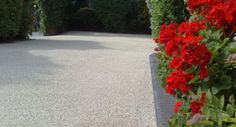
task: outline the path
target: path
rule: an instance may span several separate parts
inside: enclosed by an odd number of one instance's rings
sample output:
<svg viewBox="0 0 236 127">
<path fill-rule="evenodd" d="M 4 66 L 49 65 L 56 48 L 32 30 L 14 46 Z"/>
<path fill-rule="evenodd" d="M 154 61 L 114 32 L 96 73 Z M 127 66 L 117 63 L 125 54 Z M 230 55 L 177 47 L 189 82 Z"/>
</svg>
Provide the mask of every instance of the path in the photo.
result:
<svg viewBox="0 0 236 127">
<path fill-rule="evenodd" d="M 155 127 L 155 114 L 151 81 L 149 59 L 148 55 L 152 52 L 154 45 L 149 37 L 145 35 L 113 34 L 86 32 L 71 32 L 63 35 L 47 37 L 39 37 L 35 40 L 26 41 L 0 45 L 0 127 Z"/>
</svg>

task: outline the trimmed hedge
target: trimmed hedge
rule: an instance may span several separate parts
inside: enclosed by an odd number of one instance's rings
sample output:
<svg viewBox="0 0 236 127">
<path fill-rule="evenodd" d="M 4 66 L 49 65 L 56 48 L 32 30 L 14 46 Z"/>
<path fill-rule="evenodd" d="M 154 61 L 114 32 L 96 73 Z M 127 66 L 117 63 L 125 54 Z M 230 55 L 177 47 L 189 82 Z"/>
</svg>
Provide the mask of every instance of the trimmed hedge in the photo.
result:
<svg viewBox="0 0 236 127">
<path fill-rule="evenodd" d="M 104 25 L 106 31 L 113 32 L 123 32 L 127 31 L 127 28 L 126 17 L 129 12 L 129 10 L 132 5 L 132 0 L 91 0 L 91 5 L 93 9 L 95 9 L 96 12 Z"/>
<path fill-rule="evenodd" d="M 32 27 L 32 18 L 31 7 L 32 1 L 30 0 L 1 0 L 0 3 L 0 41 L 12 41 L 16 39 L 27 39 L 29 34 Z"/>
<path fill-rule="evenodd" d="M 9 1 L 3 0 L 1 0 L 0 3 L 0 41 L 7 41 L 14 40 L 17 35 L 17 34 L 19 30 L 20 21 L 21 15 L 20 16 L 21 12 L 22 1 L 16 0 Z"/>
<path fill-rule="evenodd" d="M 136 0 L 135 3 L 132 8 L 130 8 L 132 13 L 129 13 L 128 17 L 127 15 L 128 21 L 127 20 L 128 25 L 128 32 L 135 33 L 144 33 L 149 34 L 151 32 L 150 27 L 150 18 L 149 11 L 146 4 L 145 0 Z"/>
<path fill-rule="evenodd" d="M 71 1 L 67 0 L 37 0 L 36 2 L 39 7 L 41 11 L 40 18 L 41 16 L 41 24 L 40 22 L 41 29 L 45 36 L 46 35 L 53 35 L 60 34 L 60 33 L 65 31 L 66 29 L 66 22 L 68 17 L 66 13 L 68 4 Z"/>
<path fill-rule="evenodd" d="M 92 31 L 101 31 L 103 30 L 103 26 L 101 22 L 98 18 L 96 13 L 91 9 L 87 7 L 83 8 L 82 8 L 77 11 L 77 12 L 72 15 L 69 21 L 69 26 L 70 30 L 75 30 Z"/>
<path fill-rule="evenodd" d="M 21 14 L 21 22 L 19 27 L 18 36 L 17 34 L 17 39 L 28 39 L 28 34 L 32 32 L 33 22 L 33 4 L 32 0 L 23 0 L 23 4 Z"/>
<path fill-rule="evenodd" d="M 98 15 L 99 18 L 104 26 L 105 31 L 112 32 L 119 32 L 138 33 L 148 33 L 150 32 L 149 27 L 149 15 L 145 0 L 95 0 L 91 0 L 91 6 L 95 11 Z"/>
<path fill-rule="evenodd" d="M 189 12 L 187 11 L 186 6 L 183 0 L 147 0 L 148 7 L 151 15 L 151 26 L 153 38 L 159 35 L 159 31 L 160 27 L 163 23 L 168 24 L 172 22 L 176 22 L 179 23 L 188 20 L 188 19 L 190 16 Z"/>
</svg>

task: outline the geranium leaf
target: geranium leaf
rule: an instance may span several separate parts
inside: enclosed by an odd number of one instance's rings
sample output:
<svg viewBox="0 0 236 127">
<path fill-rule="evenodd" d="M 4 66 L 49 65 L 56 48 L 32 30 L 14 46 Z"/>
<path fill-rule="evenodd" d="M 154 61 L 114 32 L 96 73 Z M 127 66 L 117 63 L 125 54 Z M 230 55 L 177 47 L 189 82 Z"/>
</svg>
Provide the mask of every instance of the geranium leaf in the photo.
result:
<svg viewBox="0 0 236 127">
<path fill-rule="evenodd" d="M 226 112 L 232 117 L 234 114 L 234 109 L 232 105 L 230 104 L 229 103 L 226 107 Z"/>
<path fill-rule="evenodd" d="M 213 103 L 212 102 L 212 95 L 209 89 L 206 94 L 206 102 L 209 104 Z"/>
<path fill-rule="evenodd" d="M 221 109 L 221 105 L 219 104 L 220 100 L 215 96 L 212 96 L 212 104 L 216 106 L 216 107 Z"/>
<path fill-rule="evenodd" d="M 229 44 L 229 46 L 228 51 L 232 53 L 236 53 L 236 42 L 233 42 Z"/>
<path fill-rule="evenodd" d="M 223 73 L 214 85 L 213 84 L 212 90 L 213 94 L 217 94 L 219 91 L 224 90 L 231 88 L 231 77 L 224 74 Z"/>
<path fill-rule="evenodd" d="M 236 103 L 235 102 L 234 95 L 231 95 L 229 98 L 229 102 L 232 104 Z"/>
<path fill-rule="evenodd" d="M 218 126 L 222 127 L 223 122 L 223 118 L 221 114 L 219 112 L 218 116 L 219 120 L 218 118 Z"/>
<path fill-rule="evenodd" d="M 225 99 L 223 94 L 220 99 L 220 108 L 223 109 L 224 107 Z"/>
</svg>

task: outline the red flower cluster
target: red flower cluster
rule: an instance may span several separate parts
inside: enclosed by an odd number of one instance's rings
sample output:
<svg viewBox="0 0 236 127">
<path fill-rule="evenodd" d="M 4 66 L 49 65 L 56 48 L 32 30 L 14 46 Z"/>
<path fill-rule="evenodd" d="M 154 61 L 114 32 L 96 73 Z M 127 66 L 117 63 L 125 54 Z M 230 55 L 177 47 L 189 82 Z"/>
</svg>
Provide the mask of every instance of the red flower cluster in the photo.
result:
<svg viewBox="0 0 236 127">
<path fill-rule="evenodd" d="M 190 107 L 189 107 L 192 114 L 193 115 L 198 114 L 196 113 L 201 113 L 202 109 L 202 108 L 206 102 L 206 93 L 202 93 L 200 100 L 198 99 L 191 102 L 190 103 Z M 179 108 L 184 104 L 182 102 L 178 101 L 177 101 L 174 106 L 174 111 L 176 114 L 179 110 Z"/>
<path fill-rule="evenodd" d="M 232 27 L 235 32 L 236 30 L 236 0 L 188 0 L 188 6 L 191 12 L 195 12 L 196 11 L 206 18 L 208 21 L 214 25 L 219 28 L 224 27 L 225 31 L 232 30 Z"/>
<path fill-rule="evenodd" d="M 190 103 L 190 107 L 192 115 L 194 115 L 198 113 L 201 113 L 201 109 L 205 103 L 206 101 L 206 93 L 202 93 L 200 102 L 199 100 L 198 100 L 191 102 Z"/>
<path fill-rule="evenodd" d="M 185 73 L 184 70 L 189 68 L 192 66 L 198 66 L 200 69 L 199 74 L 201 79 L 203 79 L 207 77 L 208 76 L 208 72 L 206 68 L 211 59 L 211 54 L 205 44 L 201 43 L 203 37 L 198 35 L 199 30 L 201 30 L 205 28 L 205 23 L 203 22 L 184 22 L 179 25 L 175 23 L 173 23 L 169 25 L 165 25 L 165 24 L 161 26 L 161 30 L 159 38 L 153 39 L 158 43 L 163 44 L 165 47 L 165 51 L 168 56 L 173 57 L 169 64 L 169 68 L 173 68 L 177 70 L 171 73 L 170 74 L 167 79 L 166 89 L 167 93 L 171 94 L 175 94 L 177 90 L 182 92 L 183 93 L 187 93 L 190 89 L 189 85 L 188 87 L 188 82 L 194 78 L 194 75 Z"/>
<path fill-rule="evenodd" d="M 178 109 L 184 104 L 182 102 L 178 101 L 175 103 L 174 110 L 175 114 L 176 113 L 180 110 Z"/>
<path fill-rule="evenodd" d="M 188 86 L 188 82 L 194 78 L 194 75 L 192 74 L 188 74 L 182 71 L 183 70 L 179 70 L 175 72 L 171 72 L 169 76 L 167 77 L 166 92 L 170 94 L 175 94 L 177 90 L 183 92 L 181 93 L 186 93 L 190 90 L 190 86 Z"/>
</svg>

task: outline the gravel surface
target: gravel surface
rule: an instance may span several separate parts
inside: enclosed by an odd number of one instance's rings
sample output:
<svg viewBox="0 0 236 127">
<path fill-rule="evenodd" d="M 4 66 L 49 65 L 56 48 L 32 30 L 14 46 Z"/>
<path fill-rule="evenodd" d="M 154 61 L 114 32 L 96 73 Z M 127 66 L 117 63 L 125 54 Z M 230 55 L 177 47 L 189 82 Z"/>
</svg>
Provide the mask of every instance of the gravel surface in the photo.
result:
<svg viewBox="0 0 236 127">
<path fill-rule="evenodd" d="M 116 34 L 85 32 L 70 32 L 63 35 L 46 37 L 33 37 L 33 40 L 3 44 L 0 45 L 0 103 L 0 126 L 3 127 L 156 127 L 156 123 L 154 103 L 149 60 L 149 55 L 152 51 L 155 44 L 152 43 L 151 37 L 144 35 Z"/>
</svg>

